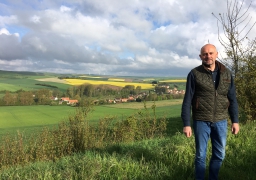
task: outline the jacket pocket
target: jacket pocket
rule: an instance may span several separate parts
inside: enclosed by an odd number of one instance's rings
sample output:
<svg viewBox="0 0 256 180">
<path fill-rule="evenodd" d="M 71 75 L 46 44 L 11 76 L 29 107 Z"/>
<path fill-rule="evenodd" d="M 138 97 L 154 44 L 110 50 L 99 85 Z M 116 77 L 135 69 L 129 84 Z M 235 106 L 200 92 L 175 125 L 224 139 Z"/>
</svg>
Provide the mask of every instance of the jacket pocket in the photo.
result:
<svg viewBox="0 0 256 180">
<path fill-rule="evenodd" d="M 192 110 L 194 111 L 198 111 L 201 106 L 200 103 L 200 97 L 194 97 L 192 101 Z"/>
</svg>

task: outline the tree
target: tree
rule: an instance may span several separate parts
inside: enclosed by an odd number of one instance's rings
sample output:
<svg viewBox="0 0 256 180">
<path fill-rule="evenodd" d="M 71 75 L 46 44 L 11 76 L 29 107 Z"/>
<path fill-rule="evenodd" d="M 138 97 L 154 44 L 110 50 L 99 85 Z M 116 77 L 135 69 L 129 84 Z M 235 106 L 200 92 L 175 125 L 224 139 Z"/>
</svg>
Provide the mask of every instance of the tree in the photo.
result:
<svg viewBox="0 0 256 180">
<path fill-rule="evenodd" d="M 256 73 L 256 58 L 255 56 L 253 57 L 248 57 L 248 59 L 246 59 L 246 63 L 241 67 L 240 68 L 235 81 L 236 82 L 237 96 L 238 102 L 241 109 L 241 115 L 242 119 L 247 120 L 255 120 L 256 118 L 256 95 L 255 91 L 256 87 L 256 79 L 255 81 Z"/>
<path fill-rule="evenodd" d="M 4 94 L 3 100 L 6 106 L 7 104 L 7 106 L 10 105 L 15 105 L 15 104 L 17 101 L 17 95 L 16 94 L 12 94 L 8 91 L 6 91 L 5 96 Z"/>
<path fill-rule="evenodd" d="M 167 89 L 168 91 L 167 87 L 163 86 L 164 87 L 160 86 L 155 86 L 155 92 L 158 94 L 163 94 L 167 93 Z"/>
<path fill-rule="evenodd" d="M 159 83 L 156 81 L 152 81 L 152 85 L 155 85 Z"/>
<path fill-rule="evenodd" d="M 73 87 L 69 87 L 67 90 L 67 96 L 71 98 L 73 98 L 74 94 L 74 88 Z"/>
<path fill-rule="evenodd" d="M 43 105 L 50 104 L 50 99 L 52 96 L 52 92 L 48 89 L 39 89 L 36 93 L 35 102 L 36 100 L 37 104 Z"/>
<path fill-rule="evenodd" d="M 23 92 L 19 92 L 18 95 L 20 105 L 32 105 L 34 102 L 33 93 L 30 91 L 21 91 Z"/>
<path fill-rule="evenodd" d="M 126 85 L 121 91 L 121 96 L 123 97 L 127 97 L 131 94 L 135 95 L 134 94 L 135 86 L 133 85 Z"/>
<path fill-rule="evenodd" d="M 227 14 L 222 14 L 220 13 L 217 17 L 213 12 L 213 16 L 217 19 L 217 23 L 219 31 L 218 37 L 220 42 L 224 48 L 227 57 L 222 60 L 223 63 L 231 69 L 234 74 L 237 92 L 237 97 L 239 105 L 240 111 L 240 116 L 244 121 L 256 119 L 256 104 L 255 106 L 256 97 L 253 92 L 255 91 L 256 85 L 255 77 L 256 75 L 256 57 L 255 53 L 256 47 L 256 43 L 255 38 L 251 40 L 248 37 L 248 35 L 255 25 L 256 21 L 251 22 L 252 18 L 249 13 L 249 9 L 251 5 L 251 2 L 244 11 L 243 5 L 245 5 L 244 0 L 243 0 L 241 4 L 239 0 L 230 1 L 232 0 L 227 0 Z M 220 28 L 223 30 L 224 36 L 221 36 Z"/>
<path fill-rule="evenodd" d="M 139 94 L 140 93 L 142 88 L 140 87 L 142 86 L 136 86 L 135 93 L 135 94 Z"/>
<path fill-rule="evenodd" d="M 93 93 L 95 89 L 95 87 L 91 84 L 87 84 L 86 86 L 85 84 L 83 95 L 87 96 L 88 97 L 93 97 Z"/>
<path fill-rule="evenodd" d="M 55 89 L 52 91 L 52 95 L 55 97 L 60 97 L 61 95 L 61 91 L 59 89 Z"/>
<path fill-rule="evenodd" d="M 213 13 L 211 14 L 217 19 L 218 33 L 218 37 L 219 41 L 224 48 L 227 58 L 224 58 L 223 63 L 230 68 L 233 72 L 235 77 L 239 71 L 239 67 L 244 65 L 244 60 L 251 56 L 255 46 L 255 40 L 250 40 L 247 36 L 250 32 L 256 23 L 256 20 L 251 24 L 252 17 L 249 17 L 249 10 L 251 3 L 248 6 L 244 11 L 243 7 L 245 4 L 243 0 L 241 4 L 239 0 L 227 0 L 227 13 L 219 13 L 219 17 Z M 224 34 L 224 36 L 221 36 L 220 28 Z"/>
</svg>

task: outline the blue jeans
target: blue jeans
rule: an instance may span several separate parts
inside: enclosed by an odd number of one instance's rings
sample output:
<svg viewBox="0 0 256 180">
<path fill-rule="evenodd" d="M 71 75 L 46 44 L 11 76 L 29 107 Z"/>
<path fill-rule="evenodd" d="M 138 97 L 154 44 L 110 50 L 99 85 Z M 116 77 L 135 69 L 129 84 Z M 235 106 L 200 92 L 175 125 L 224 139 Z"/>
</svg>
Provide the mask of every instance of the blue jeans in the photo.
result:
<svg viewBox="0 0 256 180">
<path fill-rule="evenodd" d="M 204 180 L 205 177 L 206 163 L 205 164 L 206 158 L 207 146 L 209 139 L 210 138 L 211 138 L 212 150 L 212 154 L 209 166 L 209 180 L 216 180 L 218 179 L 218 175 L 222 162 L 225 156 L 225 151 L 227 132 L 227 120 L 223 120 L 215 123 L 202 121 L 198 121 L 194 120 L 193 123 L 194 132 L 195 136 L 196 149 L 195 164 L 195 172 L 196 180 Z"/>
</svg>

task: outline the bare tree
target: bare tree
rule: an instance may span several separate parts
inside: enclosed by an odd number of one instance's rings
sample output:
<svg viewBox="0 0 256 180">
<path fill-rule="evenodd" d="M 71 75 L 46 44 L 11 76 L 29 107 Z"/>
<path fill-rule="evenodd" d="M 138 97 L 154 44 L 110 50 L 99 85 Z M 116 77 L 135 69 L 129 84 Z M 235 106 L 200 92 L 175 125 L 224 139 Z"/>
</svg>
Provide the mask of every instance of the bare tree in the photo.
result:
<svg viewBox="0 0 256 180">
<path fill-rule="evenodd" d="M 239 103 L 240 119 L 243 121 L 256 120 L 256 94 L 254 93 L 256 88 L 256 79 L 255 81 L 256 73 L 256 43 L 255 38 L 251 40 L 248 37 L 248 35 L 255 25 L 256 21 L 252 22 L 252 18 L 250 15 L 249 10 L 251 6 L 251 1 L 247 6 L 247 8 L 244 8 L 245 4 L 245 0 L 227 0 L 227 12 L 222 14 L 220 13 L 218 16 L 212 13 L 217 20 L 218 30 L 218 38 L 225 50 L 227 57 L 221 60 L 223 63 L 231 69 L 235 78 L 236 87 L 238 103 Z M 222 29 L 224 36 L 220 33 Z"/>
<path fill-rule="evenodd" d="M 235 76 L 235 78 L 239 70 L 239 67 L 243 60 L 250 56 L 255 45 L 255 40 L 251 40 L 247 37 L 250 32 L 256 23 L 256 21 L 252 22 L 252 18 L 250 15 L 249 10 L 251 6 L 251 1 L 245 10 L 242 6 L 245 6 L 245 1 L 233 0 L 228 0 L 226 5 L 227 9 L 227 13 L 219 13 L 218 16 L 216 14 L 212 13 L 217 20 L 218 32 L 218 37 L 219 41 L 224 48 L 227 58 L 220 60 L 231 69 Z M 224 36 L 221 36 L 221 29 L 223 32 Z"/>
</svg>

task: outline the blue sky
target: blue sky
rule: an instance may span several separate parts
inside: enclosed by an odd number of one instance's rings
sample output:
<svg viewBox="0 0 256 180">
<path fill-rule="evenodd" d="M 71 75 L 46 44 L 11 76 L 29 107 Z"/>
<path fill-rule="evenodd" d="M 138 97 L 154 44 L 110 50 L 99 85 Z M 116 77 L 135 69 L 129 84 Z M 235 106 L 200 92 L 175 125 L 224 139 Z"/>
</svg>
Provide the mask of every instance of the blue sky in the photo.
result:
<svg viewBox="0 0 256 180">
<path fill-rule="evenodd" d="M 181 76 L 185 77 L 192 68 L 202 63 L 198 56 L 201 47 L 208 42 L 215 44 L 220 54 L 224 56 L 222 47 L 218 40 L 217 20 L 211 14 L 226 13 L 226 0 L 203 0 L 146 0 L 66 0 L 1 0 L 0 5 L 0 70 L 47 72 L 63 73 L 98 74 L 130 76 L 163 76 L 168 77 Z M 253 1 L 249 13 L 256 20 L 256 3 Z M 255 38 L 256 31 L 254 27 L 249 35 L 250 38 Z M 245 0 L 245 8 L 247 7 L 249 0 Z"/>
</svg>

